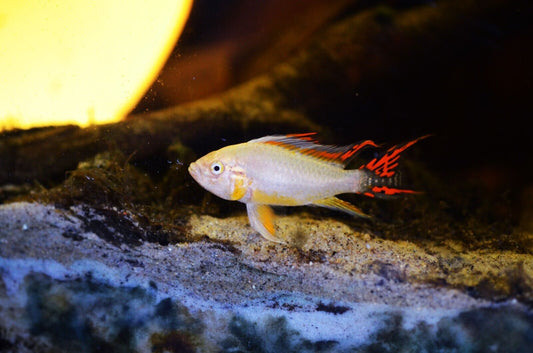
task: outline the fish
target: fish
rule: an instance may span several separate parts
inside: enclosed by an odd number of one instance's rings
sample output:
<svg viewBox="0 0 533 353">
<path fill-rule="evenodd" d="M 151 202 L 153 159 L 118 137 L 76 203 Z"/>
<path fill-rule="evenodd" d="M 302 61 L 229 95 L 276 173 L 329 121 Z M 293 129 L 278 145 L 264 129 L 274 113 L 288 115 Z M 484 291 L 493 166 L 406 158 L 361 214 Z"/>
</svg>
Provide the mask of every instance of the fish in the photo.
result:
<svg viewBox="0 0 533 353">
<path fill-rule="evenodd" d="M 355 169 L 345 169 L 347 165 L 358 153 L 367 148 L 376 148 L 381 147 L 370 139 L 345 146 L 321 145 L 315 138 L 316 132 L 267 136 L 242 143 L 228 146 L 209 153 L 190 164 L 188 170 L 193 179 L 205 189 L 223 199 L 245 203 L 251 227 L 267 240 L 279 243 L 285 242 L 275 231 L 275 214 L 270 206 L 301 206 L 310 205 L 323 207 L 347 213 L 354 216 L 369 217 L 361 209 L 335 196 L 340 194 L 355 193 L 371 197 L 380 197 L 418 193 L 414 190 L 399 188 L 400 176 L 397 170 L 401 153 L 428 135 L 394 146 Z"/>
</svg>

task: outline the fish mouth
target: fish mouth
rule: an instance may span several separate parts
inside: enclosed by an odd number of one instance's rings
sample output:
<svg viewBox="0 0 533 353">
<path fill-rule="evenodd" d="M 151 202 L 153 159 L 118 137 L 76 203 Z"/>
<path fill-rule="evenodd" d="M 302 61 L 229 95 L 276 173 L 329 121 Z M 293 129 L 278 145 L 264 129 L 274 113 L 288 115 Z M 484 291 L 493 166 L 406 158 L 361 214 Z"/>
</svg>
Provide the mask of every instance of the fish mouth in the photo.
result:
<svg viewBox="0 0 533 353">
<path fill-rule="evenodd" d="M 189 165 L 188 170 L 189 174 L 196 180 L 200 174 L 200 169 L 197 163 L 195 162 L 194 162 Z"/>
</svg>

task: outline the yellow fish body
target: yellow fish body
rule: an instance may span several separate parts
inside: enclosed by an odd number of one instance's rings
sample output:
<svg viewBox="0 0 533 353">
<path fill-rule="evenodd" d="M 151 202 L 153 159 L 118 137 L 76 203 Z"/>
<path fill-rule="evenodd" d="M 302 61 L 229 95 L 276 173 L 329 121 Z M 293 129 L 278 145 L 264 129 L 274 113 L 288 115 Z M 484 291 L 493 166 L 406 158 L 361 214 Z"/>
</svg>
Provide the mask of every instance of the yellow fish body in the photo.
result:
<svg viewBox="0 0 533 353">
<path fill-rule="evenodd" d="M 252 227 L 268 240 L 282 242 L 275 234 L 274 215 L 270 205 L 290 206 L 313 205 L 334 209 L 358 216 L 366 216 L 363 212 L 351 204 L 334 196 L 344 193 L 361 193 L 369 196 L 414 193 L 410 190 L 394 188 L 398 181 L 396 170 L 400 153 L 424 137 L 391 148 L 383 155 L 363 165 L 359 169 L 351 170 L 343 169 L 346 165 L 363 147 L 378 147 L 375 143 L 369 140 L 343 147 L 319 145 L 311 137 L 314 133 L 278 136 L 269 136 L 234 145 L 228 146 L 208 154 L 189 165 L 189 173 L 204 188 L 222 198 L 229 200 L 237 200 L 246 204 L 249 220 Z"/>
</svg>

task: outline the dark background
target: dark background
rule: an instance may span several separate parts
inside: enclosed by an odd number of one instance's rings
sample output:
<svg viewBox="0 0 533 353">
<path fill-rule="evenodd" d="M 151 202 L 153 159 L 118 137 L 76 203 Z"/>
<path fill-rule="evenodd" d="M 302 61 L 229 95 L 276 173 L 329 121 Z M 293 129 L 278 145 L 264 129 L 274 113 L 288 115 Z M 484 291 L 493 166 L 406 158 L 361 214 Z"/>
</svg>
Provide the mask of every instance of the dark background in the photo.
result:
<svg viewBox="0 0 533 353">
<path fill-rule="evenodd" d="M 482 18 L 460 19 L 462 25 L 449 33 L 448 37 L 417 48 L 391 66 L 366 76 L 354 86 L 339 76 L 336 90 L 324 90 L 323 100 L 327 102 L 305 112 L 311 119 L 332 130 L 338 139 L 329 142 L 340 144 L 370 138 L 380 142 L 389 141 L 398 142 L 429 133 L 435 135 L 418 149 L 421 158 L 431 170 L 447 176 L 447 182 L 468 181 L 482 185 L 491 191 L 499 193 L 512 191 L 520 202 L 532 202 L 518 194 L 533 194 L 532 132 L 529 120 L 532 115 L 533 85 L 533 26 L 530 20 L 533 12 L 528 1 L 512 2 L 499 14 Z M 196 0 L 189 20 L 176 48 L 159 78 L 136 108 L 135 112 L 151 111 L 202 98 L 221 92 L 263 73 L 289 58 L 331 24 L 368 9 L 379 7 L 383 13 L 383 21 L 393 21 L 395 14 L 425 6 L 439 7 L 447 1 L 330 1 L 292 1 L 274 0 L 255 2 L 232 0 Z M 381 52 L 368 59 L 379 63 Z M 448 51 L 446 46 L 456 42 L 462 43 Z M 306 101 L 304 92 L 294 100 Z"/>
</svg>

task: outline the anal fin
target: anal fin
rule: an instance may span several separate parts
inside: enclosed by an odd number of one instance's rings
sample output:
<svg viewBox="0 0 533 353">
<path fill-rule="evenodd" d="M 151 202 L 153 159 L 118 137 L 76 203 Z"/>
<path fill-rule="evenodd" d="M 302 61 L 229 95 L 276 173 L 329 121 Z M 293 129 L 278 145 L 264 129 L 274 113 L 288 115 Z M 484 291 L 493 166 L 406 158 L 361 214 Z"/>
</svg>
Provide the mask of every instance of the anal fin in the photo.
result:
<svg viewBox="0 0 533 353">
<path fill-rule="evenodd" d="M 275 230 L 274 223 L 275 215 L 271 207 L 267 205 L 262 204 L 246 203 L 247 211 L 250 225 L 266 239 L 275 242 L 281 243 L 284 241 L 275 235 Z"/>
<path fill-rule="evenodd" d="M 325 207 L 331 209 L 341 211 L 350 214 L 354 216 L 369 218 L 370 217 L 361 210 L 350 203 L 340 199 L 336 197 L 331 197 L 314 202 L 313 204 L 318 206 Z"/>
</svg>

